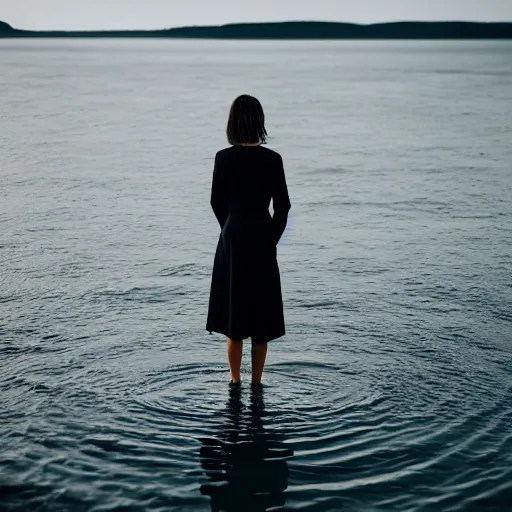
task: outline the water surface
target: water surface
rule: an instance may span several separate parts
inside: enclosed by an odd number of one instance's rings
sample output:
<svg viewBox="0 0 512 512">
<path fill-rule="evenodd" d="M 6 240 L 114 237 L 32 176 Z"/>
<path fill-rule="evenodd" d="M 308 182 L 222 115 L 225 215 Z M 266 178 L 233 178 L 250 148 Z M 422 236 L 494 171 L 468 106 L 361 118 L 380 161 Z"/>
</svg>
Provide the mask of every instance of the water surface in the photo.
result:
<svg viewBox="0 0 512 512">
<path fill-rule="evenodd" d="M 512 506 L 512 145 L 512 42 L 367 42 L 85 41 L 6 41 L 0 41 L 0 226 L 0 509 L 61 511 L 181 510 L 428 511 L 510 510 Z M 238 393 L 229 390 L 224 339 L 205 331 L 210 275 L 219 229 L 209 205 L 213 155 L 226 144 L 223 132 L 230 101 L 243 91 L 258 96 L 266 107 L 271 146 L 283 154 L 292 204 L 289 227 L 278 249 L 288 335 L 270 346 L 264 393 L 253 393 L 246 383 Z M 251 378 L 247 349 L 242 378 Z"/>
</svg>

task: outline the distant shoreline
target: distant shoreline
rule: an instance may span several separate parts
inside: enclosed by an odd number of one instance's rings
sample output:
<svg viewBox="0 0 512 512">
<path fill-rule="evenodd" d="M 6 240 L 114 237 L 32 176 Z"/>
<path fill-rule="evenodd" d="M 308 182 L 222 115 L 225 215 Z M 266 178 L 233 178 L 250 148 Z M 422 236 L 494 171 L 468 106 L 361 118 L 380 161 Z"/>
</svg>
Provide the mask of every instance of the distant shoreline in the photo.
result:
<svg viewBox="0 0 512 512">
<path fill-rule="evenodd" d="M 194 26 L 155 30 L 93 31 L 33 31 L 16 29 L 4 22 L 0 22 L 0 38 L 175 38 L 198 39 L 280 40 L 335 39 L 504 39 L 512 39 L 512 22 L 465 22 L 461 21 L 429 22 L 408 21 L 363 25 L 351 23 L 333 22 L 298 21 L 298 22 L 250 23 L 231 24 L 216 26 Z"/>
</svg>

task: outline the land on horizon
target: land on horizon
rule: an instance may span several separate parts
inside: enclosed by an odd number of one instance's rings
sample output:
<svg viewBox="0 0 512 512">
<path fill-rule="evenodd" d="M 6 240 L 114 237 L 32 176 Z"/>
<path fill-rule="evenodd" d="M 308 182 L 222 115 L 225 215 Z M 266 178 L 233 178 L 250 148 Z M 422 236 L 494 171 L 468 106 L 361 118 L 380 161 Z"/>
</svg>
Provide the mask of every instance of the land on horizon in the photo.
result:
<svg viewBox="0 0 512 512">
<path fill-rule="evenodd" d="M 413 21 L 390 22 L 364 25 L 354 23 L 307 21 L 270 22 L 266 23 L 243 23 L 212 26 L 193 26 L 154 30 L 120 30 L 110 31 L 106 30 L 76 31 L 31 31 L 14 28 L 7 23 L 0 21 L 0 38 L 186 38 L 209 39 L 512 39 L 512 22 L 492 22 L 446 21 L 439 22 Z"/>
</svg>

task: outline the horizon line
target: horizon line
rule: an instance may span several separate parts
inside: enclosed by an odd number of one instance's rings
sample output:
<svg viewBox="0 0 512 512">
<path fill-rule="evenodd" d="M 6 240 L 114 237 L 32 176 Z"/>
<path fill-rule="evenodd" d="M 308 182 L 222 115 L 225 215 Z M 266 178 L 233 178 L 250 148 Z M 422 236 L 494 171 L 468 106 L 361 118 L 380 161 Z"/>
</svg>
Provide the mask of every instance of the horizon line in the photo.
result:
<svg viewBox="0 0 512 512">
<path fill-rule="evenodd" d="M 495 24 L 512 24 L 512 20 L 508 21 L 499 20 L 489 21 L 457 19 L 431 20 L 397 19 L 399 20 L 365 23 L 334 20 L 308 19 L 303 19 L 299 20 L 250 21 L 230 22 L 218 24 L 194 25 L 186 25 L 168 26 L 164 28 L 119 28 L 111 29 L 109 28 L 99 29 L 26 29 L 17 27 L 4 20 L 0 20 L 16 31 L 31 32 L 102 32 L 157 32 L 180 29 L 211 28 L 219 28 L 232 26 L 257 25 L 267 25 L 311 23 L 350 25 L 365 27 L 384 25 L 403 24 L 407 23 L 424 24 L 461 23 L 486 25 Z"/>
</svg>

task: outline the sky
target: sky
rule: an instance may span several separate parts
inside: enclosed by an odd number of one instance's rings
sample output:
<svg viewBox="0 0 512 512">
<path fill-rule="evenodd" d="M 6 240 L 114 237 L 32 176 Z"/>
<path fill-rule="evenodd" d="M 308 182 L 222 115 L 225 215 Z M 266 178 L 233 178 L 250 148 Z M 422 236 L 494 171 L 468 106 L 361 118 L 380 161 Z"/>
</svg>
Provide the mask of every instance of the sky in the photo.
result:
<svg viewBox="0 0 512 512">
<path fill-rule="evenodd" d="M 404 20 L 465 20 L 488 21 L 512 21 L 512 0 L 220 0 L 0 0 L 0 18 L 17 28 L 37 30 L 62 29 L 67 30 L 88 29 L 150 29 L 192 25 L 222 24 L 237 22 L 300 20 L 322 20 L 364 23 Z"/>
</svg>

